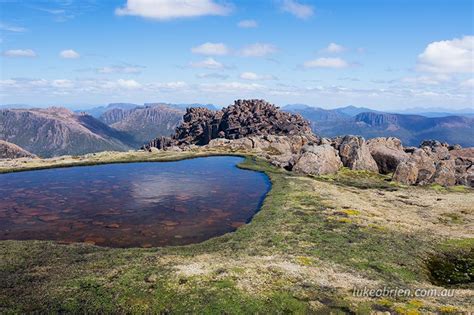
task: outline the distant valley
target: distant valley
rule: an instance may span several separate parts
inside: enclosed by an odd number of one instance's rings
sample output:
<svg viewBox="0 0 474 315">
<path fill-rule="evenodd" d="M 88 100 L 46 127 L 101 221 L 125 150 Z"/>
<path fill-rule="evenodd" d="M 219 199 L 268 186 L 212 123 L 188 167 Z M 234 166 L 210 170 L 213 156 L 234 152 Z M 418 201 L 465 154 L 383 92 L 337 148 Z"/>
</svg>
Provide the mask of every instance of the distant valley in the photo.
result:
<svg viewBox="0 0 474 315">
<path fill-rule="evenodd" d="M 474 146 L 474 118 L 470 117 L 469 113 L 462 116 L 458 115 L 454 115 L 441 117 L 428 117 L 420 115 L 409 114 L 389 113 L 363 108 L 352 106 L 343 107 L 329 110 L 300 104 L 283 106 L 283 110 L 300 114 L 305 118 L 310 121 L 313 131 L 320 136 L 327 137 L 331 137 L 348 134 L 360 135 L 366 138 L 394 136 L 402 140 L 404 145 L 413 146 L 418 146 L 423 140 L 430 139 L 435 139 L 443 142 L 454 143 L 464 146 Z"/>
</svg>

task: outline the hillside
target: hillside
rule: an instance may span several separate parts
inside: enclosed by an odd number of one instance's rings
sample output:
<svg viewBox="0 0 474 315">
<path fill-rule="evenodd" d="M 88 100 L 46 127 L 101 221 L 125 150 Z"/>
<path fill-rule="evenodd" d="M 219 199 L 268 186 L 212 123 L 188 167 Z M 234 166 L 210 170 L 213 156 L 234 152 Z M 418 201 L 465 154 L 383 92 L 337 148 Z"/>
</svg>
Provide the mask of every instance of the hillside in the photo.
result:
<svg viewBox="0 0 474 315">
<path fill-rule="evenodd" d="M 127 150 L 135 146 L 132 137 L 125 133 L 109 127 L 100 121 L 89 115 L 81 114 L 76 114 L 64 108 L 58 108 L 54 107 L 45 109 L 28 109 L 0 110 L 0 139 L 16 144 L 28 151 L 40 156 L 47 157 L 61 155 L 74 155 L 107 150 Z"/>
<path fill-rule="evenodd" d="M 324 137 L 331 137 L 349 134 L 361 135 L 366 138 L 383 137 L 387 137 L 392 136 L 401 139 L 404 145 L 413 146 L 419 145 L 423 140 L 430 139 L 436 139 L 442 142 L 455 143 L 465 146 L 474 146 L 474 140 L 471 135 L 474 134 L 474 119 L 463 116 L 429 117 L 418 115 L 392 114 L 383 112 L 372 111 L 368 112 L 360 112 L 356 109 L 352 108 L 349 112 L 344 110 L 349 107 L 329 110 L 312 107 L 301 107 L 295 108 L 290 106 L 282 108 L 287 111 L 300 114 L 311 122 L 312 130 L 317 134 Z"/>
<path fill-rule="evenodd" d="M 0 159 L 10 159 L 26 157 L 34 157 L 36 156 L 18 146 L 12 143 L 1 140 L 0 141 Z"/>
<path fill-rule="evenodd" d="M 151 106 L 137 107 L 130 109 L 114 108 L 103 113 L 99 118 L 103 122 L 113 128 L 131 134 L 135 143 L 141 145 L 156 137 L 165 136 L 172 134 L 181 121 L 185 111 L 164 105 L 149 105 Z"/>
</svg>

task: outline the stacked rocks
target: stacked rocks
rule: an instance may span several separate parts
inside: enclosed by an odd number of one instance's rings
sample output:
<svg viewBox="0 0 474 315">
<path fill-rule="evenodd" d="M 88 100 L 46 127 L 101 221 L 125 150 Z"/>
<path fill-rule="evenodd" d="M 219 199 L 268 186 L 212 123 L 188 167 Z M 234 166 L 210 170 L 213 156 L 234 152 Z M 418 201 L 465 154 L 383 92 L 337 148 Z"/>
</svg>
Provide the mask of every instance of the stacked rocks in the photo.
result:
<svg viewBox="0 0 474 315">
<path fill-rule="evenodd" d="M 183 118 L 183 122 L 176 130 L 175 134 L 169 138 L 160 138 L 152 140 L 145 148 L 149 149 L 151 147 L 163 148 L 169 146 L 178 146 L 194 144 L 199 145 L 206 145 L 213 139 L 221 138 L 228 139 L 239 139 L 253 135 L 257 136 L 268 135 L 290 135 L 311 134 L 310 124 L 299 115 L 288 113 L 281 111 L 275 106 L 263 100 L 236 100 L 233 105 L 218 111 L 214 111 L 203 108 L 188 108 Z"/>
</svg>

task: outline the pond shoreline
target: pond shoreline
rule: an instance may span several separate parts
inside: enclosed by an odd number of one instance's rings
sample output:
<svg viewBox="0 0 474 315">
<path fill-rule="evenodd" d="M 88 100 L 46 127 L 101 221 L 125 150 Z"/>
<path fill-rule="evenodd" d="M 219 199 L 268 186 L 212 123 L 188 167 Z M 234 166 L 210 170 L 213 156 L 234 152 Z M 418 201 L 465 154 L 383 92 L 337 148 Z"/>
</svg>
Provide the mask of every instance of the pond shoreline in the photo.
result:
<svg viewBox="0 0 474 315">
<path fill-rule="evenodd" d="M 0 160 L 0 174 L 47 169 L 98 165 L 122 163 L 149 162 L 171 162 L 184 160 L 203 157 L 222 156 L 236 156 L 246 158 L 256 156 L 249 152 L 239 152 L 217 151 L 207 150 L 209 151 L 194 151 L 176 152 L 162 151 L 157 153 L 142 151 L 114 152 L 106 152 L 92 153 L 80 156 L 62 156 L 42 159 L 42 158 L 35 159 L 23 158 L 12 160 Z"/>
<path fill-rule="evenodd" d="M 170 161 L 155 161 L 101 164 L 74 167 L 42 169 L 35 172 L 8 173 L 1 175 L 0 190 L 5 198 L 0 204 L 0 215 L 4 219 L 0 222 L 1 240 L 49 240 L 63 242 L 85 242 L 100 246 L 123 248 L 177 246 L 198 243 L 236 230 L 239 226 L 249 223 L 261 207 L 267 194 L 271 189 L 271 183 L 267 174 L 238 166 L 247 158 L 234 155 L 218 156 L 214 155 Z"/>
</svg>

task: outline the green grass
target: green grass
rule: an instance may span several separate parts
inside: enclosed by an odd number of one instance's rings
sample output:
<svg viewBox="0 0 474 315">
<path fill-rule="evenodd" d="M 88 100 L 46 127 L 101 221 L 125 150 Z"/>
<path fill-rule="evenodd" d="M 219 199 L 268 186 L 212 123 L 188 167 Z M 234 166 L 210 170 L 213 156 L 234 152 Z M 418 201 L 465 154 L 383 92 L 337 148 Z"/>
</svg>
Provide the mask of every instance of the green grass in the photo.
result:
<svg viewBox="0 0 474 315">
<path fill-rule="evenodd" d="M 247 292 L 239 284 L 249 270 L 235 261 L 240 260 L 260 267 L 259 257 L 281 257 L 303 268 L 318 268 L 321 263 L 340 268 L 392 286 L 410 286 L 430 280 L 424 264 L 427 255 L 438 245 L 423 235 L 409 234 L 359 225 L 356 220 L 360 213 L 358 210 L 345 210 L 348 221 L 333 220 L 334 204 L 325 197 L 324 191 L 317 191 L 314 187 L 315 180 L 363 189 L 393 189 L 384 177 L 367 172 L 356 172 L 345 170 L 339 175 L 314 179 L 295 175 L 272 166 L 260 159 L 249 157 L 238 167 L 267 173 L 272 183 L 272 188 L 259 211 L 250 224 L 240 227 L 237 231 L 201 243 L 186 246 L 144 249 L 140 248 L 121 249 L 100 247 L 84 244 L 62 245 L 47 241 L 0 241 L 0 313 L 42 312 L 47 313 L 67 312 L 72 313 L 189 313 L 212 314 L 286 313 L 305 314 L 309 312 L 311 303 L 319 303 L 321 312 L 352 312 L 364 314 L 376 309 L 378 300 L 354 304 L 347 293 L 315 285 L 302 279 L 294 279 L 277 268 L 263 268 L 255 273 L 265 281 L 252 286 L 261 286 L 256 294 Z M 212 265 L 225 262 L 220 268 L 204 274 L 186 275 L 177 273 L 175 266 L 207 254 Z M 464 240 L 443 243 L 444 248 L 471 248 L 473 242 Z M 393 300 L 383 307 L 394 308 Z"/>
</svg>

